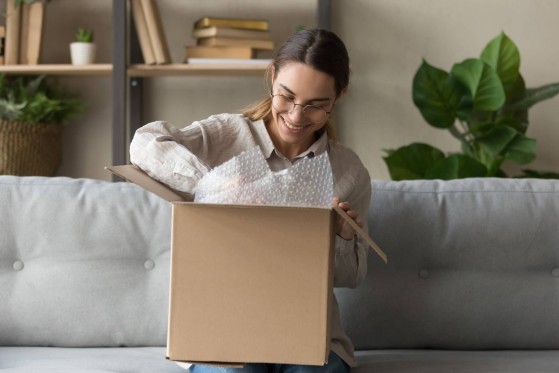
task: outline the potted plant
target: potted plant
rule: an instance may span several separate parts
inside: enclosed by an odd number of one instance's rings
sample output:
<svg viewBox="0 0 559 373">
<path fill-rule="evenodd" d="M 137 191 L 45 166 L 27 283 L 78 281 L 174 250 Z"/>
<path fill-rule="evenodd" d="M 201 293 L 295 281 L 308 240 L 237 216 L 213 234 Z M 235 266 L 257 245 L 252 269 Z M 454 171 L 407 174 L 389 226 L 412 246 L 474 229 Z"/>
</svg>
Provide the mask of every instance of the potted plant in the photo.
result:
<svg viewBox="0 0 559 373">
<path fill-rule="evenodd" d="M 461 144 L 461 153 L 448 155 L 429 144 L 416 143 L 393 150 L 386 150 L 387 155 L 384 159 L 393 180 L 412 179 L 452 179 L 470 177 L 508 177 L 501 167 L 506 160 L 523 165 L 535 160 L 536 153 L 536 140 L 525 135 L 529 124 L 528 110 L 535 104 L 559 94 L 559 83 L 548 84 L 537 88 L 527 88 L 520 72 L 520 54 L 516 45 L 506 34 L 501 33 L 487 44 L 479 58 L 470 58 L 455 64 L 449 72 L 437 68 L 424 61 L 416 72 L 413 82 L 413 102 L 427 123 L 436 128 L 448 130 Z M 520 177 L 542 177 L 559 178 L 559 173 L 524 170 Z"/>
<path fill-rule="evenodd" d="M 61 130 L 62 125 L 82 110 L 83 106 L 79 100 L 62 91 L 43 76 L 11 76 L 0 74 L 0 174 L 20 175 L 53 176 L 58 169 L 62 159 Z"/>
<path fill-rule="evenodd" d="M 93 42 L 93 31 L 89 29 L 79 27 L 75 35 L 75 42 L 70 43 L 71 60 L 73 65 L 79 65 L 90 64 L 94 63 L 95 59 L 96 46 Z"/>
</svg>

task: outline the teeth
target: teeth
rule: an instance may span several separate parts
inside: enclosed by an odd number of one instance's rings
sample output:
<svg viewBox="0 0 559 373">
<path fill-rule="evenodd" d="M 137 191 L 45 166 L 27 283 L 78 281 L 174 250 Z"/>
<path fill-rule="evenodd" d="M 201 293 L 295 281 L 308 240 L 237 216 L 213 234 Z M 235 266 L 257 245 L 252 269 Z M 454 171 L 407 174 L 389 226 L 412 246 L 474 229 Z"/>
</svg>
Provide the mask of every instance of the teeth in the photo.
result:
<svg viewBox="0 0 559 373">
<path fill-rule="evenodd" d="M 297 126 L 293 126 L 287 123 L 286 122 L 286 126 L 291 129 L 298 130 L 302 129 L 305 127 Z"/>
<path fill-rule="evenodd" d="M 305 128 L 307 126 L 294 126 L 286 122 L 285 119 L 282 118 L 284 122 L 284 123 L 289 129 L 296 130 L 301 130 Z"/>
</svg>

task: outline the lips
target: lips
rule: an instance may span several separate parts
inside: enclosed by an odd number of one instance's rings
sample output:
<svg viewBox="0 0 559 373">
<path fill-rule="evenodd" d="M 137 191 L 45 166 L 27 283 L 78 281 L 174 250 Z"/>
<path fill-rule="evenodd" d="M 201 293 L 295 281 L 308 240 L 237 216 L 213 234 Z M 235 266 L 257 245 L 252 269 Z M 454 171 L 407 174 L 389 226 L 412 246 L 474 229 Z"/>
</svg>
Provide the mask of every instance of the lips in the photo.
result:
<svg viewBox="0 0 559 373">
<path fill-rule="evenodd" d="M 282 117 L 281 118 L 284 124 L 289 130 L 299 132 L 303 131 L 303 130 L 309 126 L 310 125 L 296 126 L 289 123 Z"/>
</svg>

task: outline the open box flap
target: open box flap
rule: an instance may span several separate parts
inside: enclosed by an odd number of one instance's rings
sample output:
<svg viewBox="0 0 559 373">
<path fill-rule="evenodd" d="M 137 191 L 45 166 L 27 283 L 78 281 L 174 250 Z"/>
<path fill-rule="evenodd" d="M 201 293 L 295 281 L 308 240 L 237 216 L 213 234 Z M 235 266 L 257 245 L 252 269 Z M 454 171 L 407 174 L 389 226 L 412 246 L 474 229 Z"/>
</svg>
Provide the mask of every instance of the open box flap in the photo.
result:
<svg viewBox="0 0 559 373">
<path fill-rule="evenodd" d="M 108 171 L 151 192 L 169 202 L 192 201 L 193 197 L 189 194 L 180 192 L 172 189 L 166 185 L 155 180 L 149 176 L 143 171 L 137 167 L 132 165 L 121 165 L 119 166 L 109 166 L 105 167 Z"/>
<path fill-rule="evenodd" d="M 126 180 L 138 185 L 147 190 L 170 202 L 192 201 L 194 197 L 188 194 L 179 192 L 170 188 L 164 184 L 153 179 L 137 167 L 132 165 L 122 165 L 118 166 L 110 166 L 104 167 L 109 171 L 118 176 Z M 363 229 L 356 224 L 354 220 L 347 215 L 338 205 L 332 208 L 347 222 L 352 226 L 357 233 L 373 250 L 387 264 L 387 256 L 383 251 L 368 235 Z"/>
<path fill-rule="evenodd" d="M 333 209 L 348 223 L 352 226 L 356 232 L 380 257 L 387 264 L 387 256 L 384 252 L 368 235 L 352 218 L 348 216 L 343 209 L 338 206 L 334 206 Z"/>
</svg>

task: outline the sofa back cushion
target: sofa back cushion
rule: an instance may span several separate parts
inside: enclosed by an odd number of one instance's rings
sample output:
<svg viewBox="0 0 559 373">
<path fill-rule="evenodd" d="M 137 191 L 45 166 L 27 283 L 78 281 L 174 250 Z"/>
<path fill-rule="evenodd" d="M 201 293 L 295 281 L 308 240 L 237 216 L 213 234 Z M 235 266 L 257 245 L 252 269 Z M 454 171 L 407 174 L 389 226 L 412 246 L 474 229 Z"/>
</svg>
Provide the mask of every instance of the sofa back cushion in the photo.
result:
<svg viewBox="0 0 559 373">
<path fill-rule="evenodd" d="M 82 179 L 0 176 L 0 331 L 0 345 L 57 346 L 65 347 L 165 345 L 167 324 L 171 208 L 168 203 L 132 184 L 120 182 L 114 183 Z"/>
<path fill-rule="evenodd" d="M 368 221 L 370 234 L 387 253 L 390 262 L 386 266 L 374 255 L 369 255 L 368 277 L 358 290 L 336 289 L 344 324 L 357 349 L 403 348 L 484 349 L 559 349 L 559 226 L 559 180 L 495 179 L 487 178 L 449 181 L 374 181 Z"/>
</svg>

